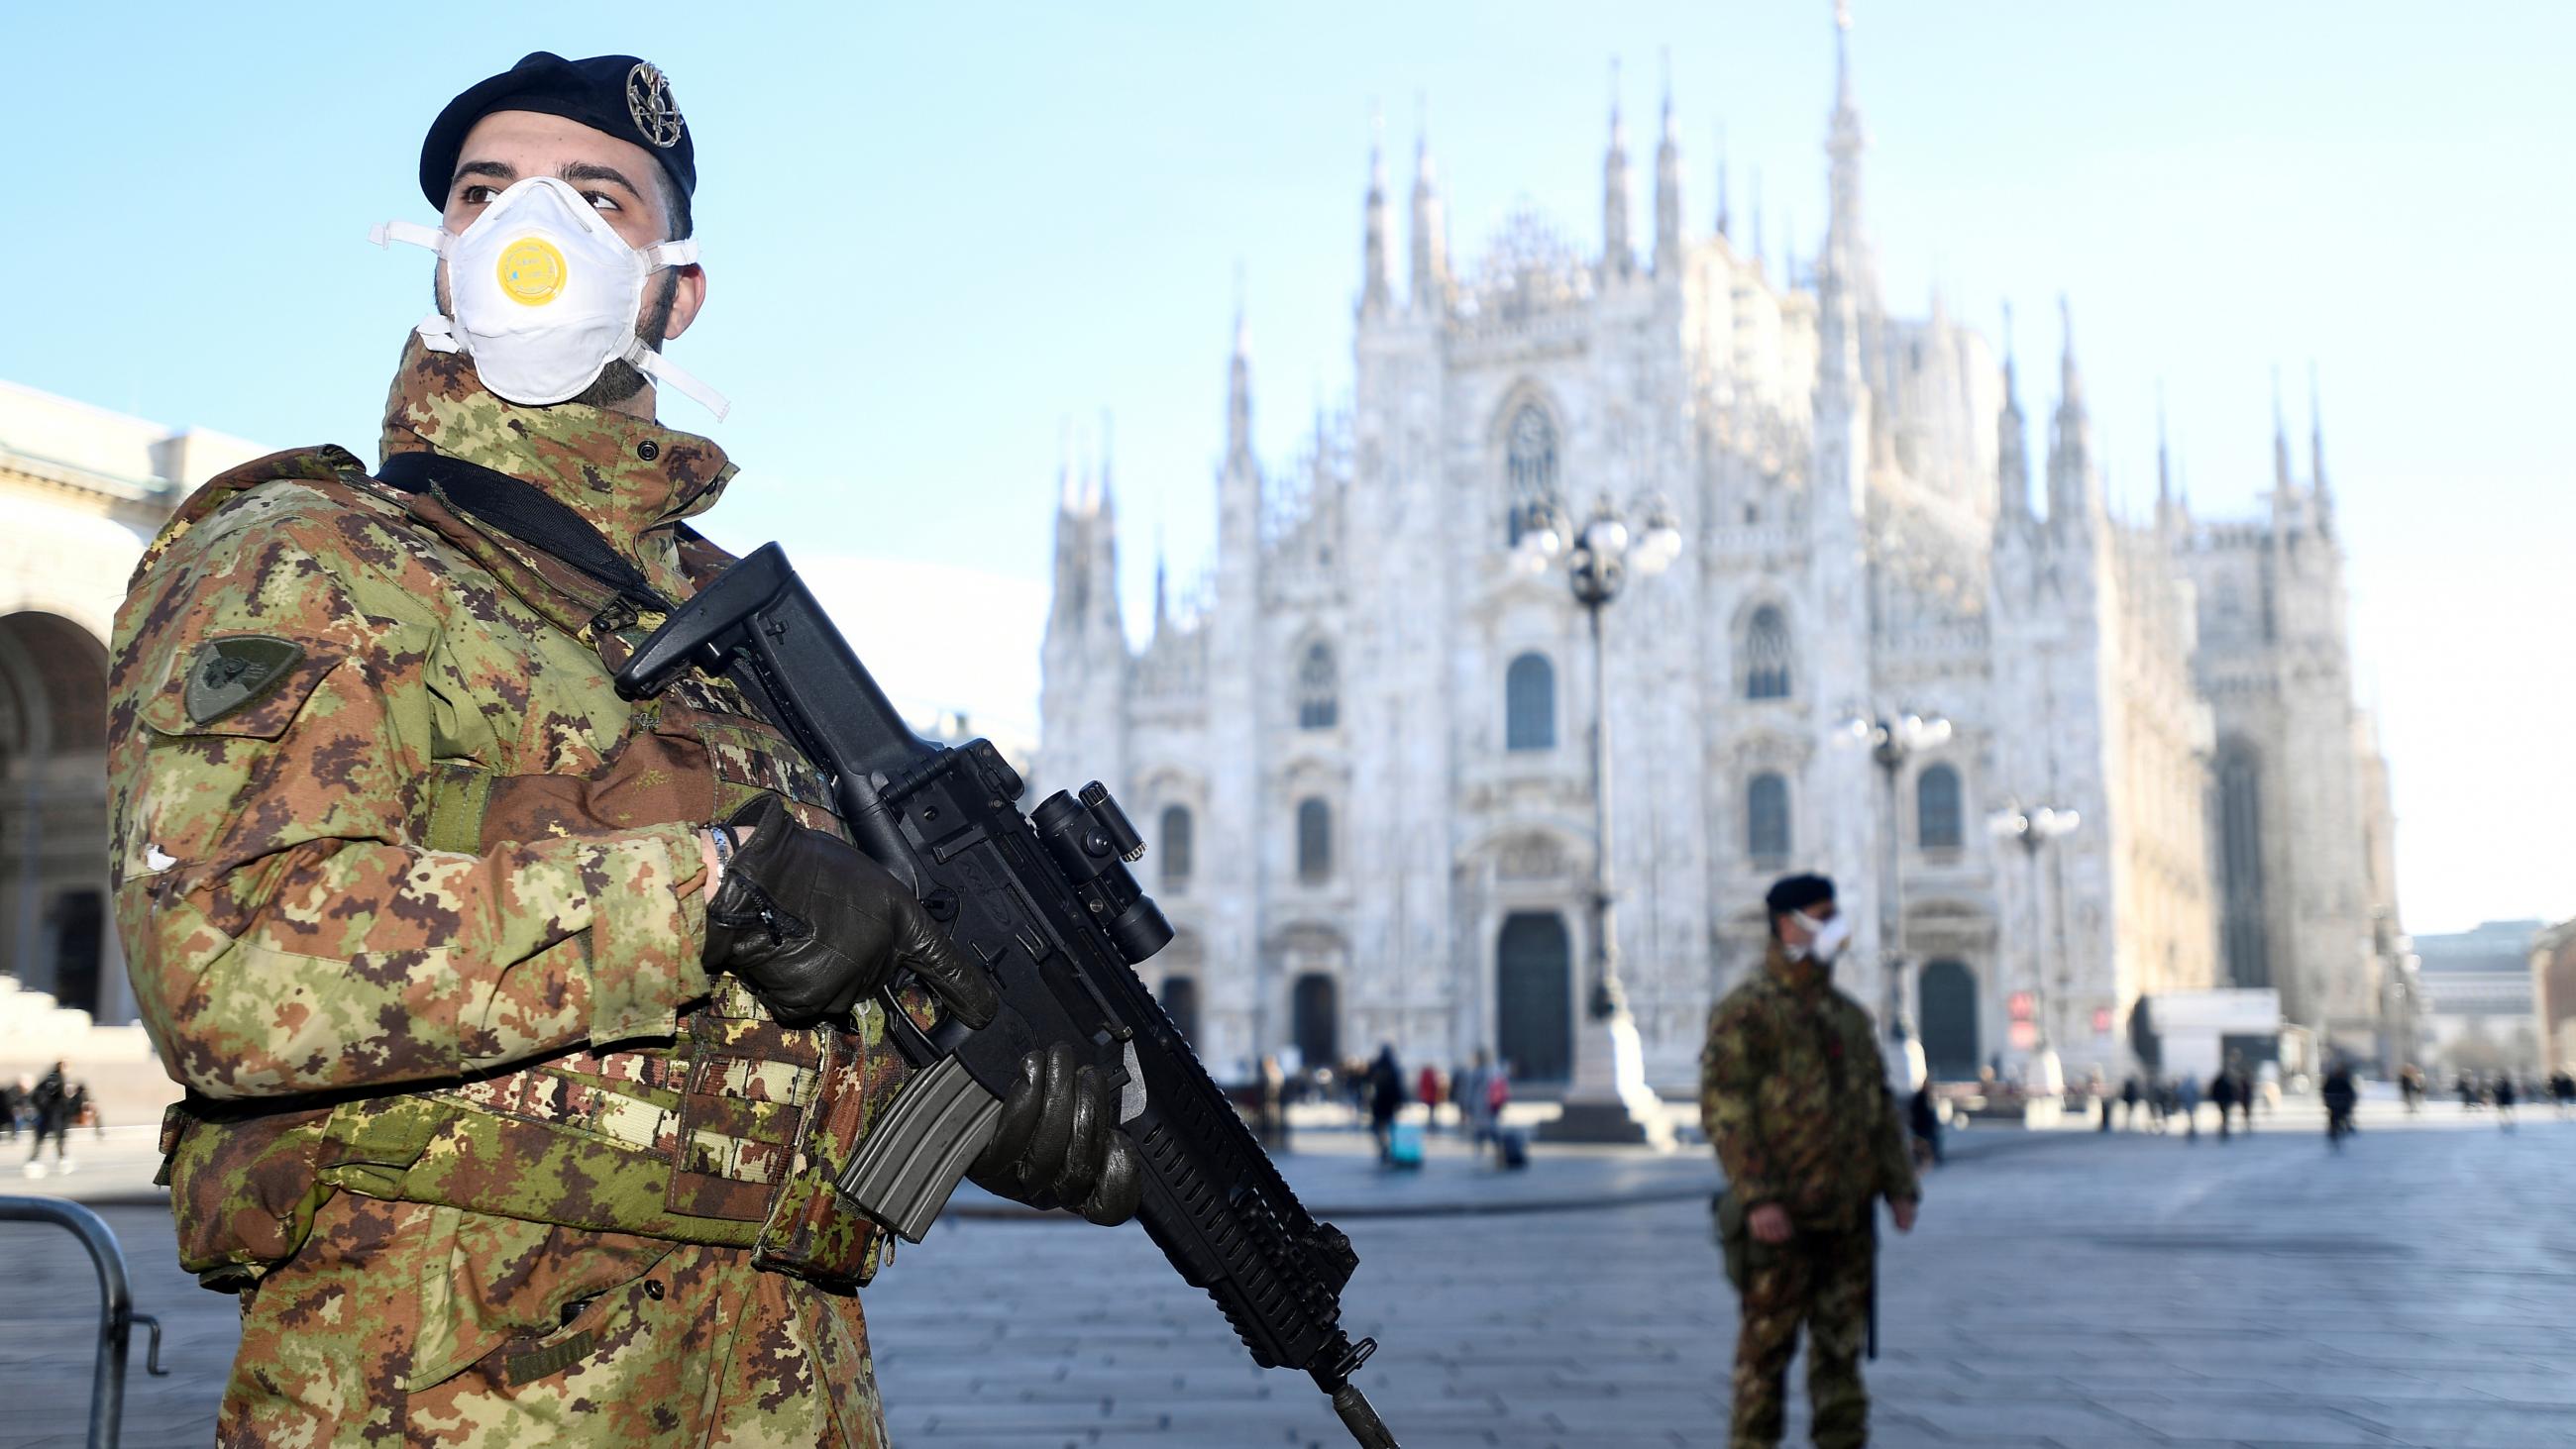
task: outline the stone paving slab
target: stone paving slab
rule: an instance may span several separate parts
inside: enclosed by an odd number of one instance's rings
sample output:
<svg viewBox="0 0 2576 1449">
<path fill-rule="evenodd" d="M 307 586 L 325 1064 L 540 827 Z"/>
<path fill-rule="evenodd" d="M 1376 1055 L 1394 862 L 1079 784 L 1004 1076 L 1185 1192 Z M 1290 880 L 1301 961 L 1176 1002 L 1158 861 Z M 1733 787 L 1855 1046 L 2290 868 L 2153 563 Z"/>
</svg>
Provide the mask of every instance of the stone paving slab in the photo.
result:
<svg viewBox="0 0 2576 1449">
<path fill-rule="evenodd" d="M 2018 1134 L 2014 1149 L 1968 1155 L 1932 1179 L 1922 1230 L 1885 1243 L 1883 1357 L 1870 1368 L 1881 1449 L 2246 1449 L 2246 1445 L 2532 1449 L 2576 1441 L 2576 1126 L 2527 1121 L 2516 1135 L 2431 1116 L 2418 1123 L 2378 1121 L 2340 1158 L 2309 1134 L 2269 1130 L 2221 1149 L 2142 1134 Z M 1721 1443 L 1735 1304 L 1718 1277 L 1701 1204 L 1670 1199 L 1625 1209 L 1450 1218 L 1360 1217 L 1347 1225 L 1364 1260 L 1347 1300 L 1350 1326 L 1385 1343 L 1361 1381 L 1409 1449 L 1608 1449 Z M 1322 1396 L 1298 1375 L 1257 1371 L 1203 1296 L 1179 1283 L 1138 1232 L 1101 1233 L 1067 1222 L 962 1221 L 942 1226 L 866 1294 L 896 1444 L 915 1449 L 1338 1447 L 1344 1439 Z M 0 1226 L 0 1448 L 78 1441 L 94 1295 L 87 1262 L 58 1231 Z M 173 1380 L 133 1379 L 127 1444 L 204 1444 L 237 1331 L 230 1300 L 201 1291 L 171 1263 L 167 1216 L 153 1206 L 106 1209 L 130 1249 L 138 1307 L 167 1321 Z M 1320 1171 L 1364 1192 L 1374 1168 L 1318 1155 Z M 1793 1435 L 1804 1422 L 1802 1365 L 1793 1367 Z M 1641 1180 L 1615 1161 L 1570 1172 Z"/>
</svg>

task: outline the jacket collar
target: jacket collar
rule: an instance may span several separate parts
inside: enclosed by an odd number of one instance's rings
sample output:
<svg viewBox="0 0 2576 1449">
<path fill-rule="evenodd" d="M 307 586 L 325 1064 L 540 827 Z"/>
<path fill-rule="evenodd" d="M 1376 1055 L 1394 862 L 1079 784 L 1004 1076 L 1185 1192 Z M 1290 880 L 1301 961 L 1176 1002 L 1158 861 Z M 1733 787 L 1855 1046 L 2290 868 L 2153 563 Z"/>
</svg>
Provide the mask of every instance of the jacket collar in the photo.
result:
<svg viewBox="0 0 2576 1449">
<path fill-rule="evenodd" d="M 576 403 L 530 406 L 510 402 L 484 389 L 465 355 L 430 352 L 416 337 L 409 339 L 389 396 L 381 442 L 382 455 L 427 451 L 477 464 L 534 484 L 578 513 L 623 553 L 637 554 L 645 534 L 703 512 L 714 505 L 737 470 L 713 441 L 618 412 Z"/>
<path fill-rule="evenodd" d="M 1803 995 L 1811 994 L 1831 984 L 1831 966 L 1811 958 L 1791 959 L 1783 946 L 1776 938 L 1768 942 L 1764 968 L 1766 976 L 1776 984 Z"/>
</svg>

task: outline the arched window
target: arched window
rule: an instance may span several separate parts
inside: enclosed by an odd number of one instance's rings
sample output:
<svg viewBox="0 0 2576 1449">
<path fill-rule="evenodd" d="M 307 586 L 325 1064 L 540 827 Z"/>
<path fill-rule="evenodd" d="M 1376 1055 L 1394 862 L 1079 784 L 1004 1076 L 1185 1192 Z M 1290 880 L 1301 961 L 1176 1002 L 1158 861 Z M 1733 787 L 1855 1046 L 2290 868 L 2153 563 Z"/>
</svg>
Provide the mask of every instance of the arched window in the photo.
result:
<svg viewBox="0 0 2576 1449">
<path fill-rule="evenodd" d="M 1330 974 L 1311 972 L 1300 975 L 1292 987 L 1292 1036 L 1306 1067 L 1337 1067 L 1340 1062 L 1338 1026 L 1338 992 L 1336 980 Z"/>
<path fill-rule="evenodd" d="M 1791 696 L 1792 645 L 1785 619 L 1779 608 L 1766 604 L 1755 609 L 1746 626 L 1742 659 L 1744 697 L 1750 700 L 1785 699 Z"/>
<path fill-rule="evenodd" d="M 1338 674 L 1333 650 L 1329 643 L 1318 639 L 1308 645 L 1298 666 L 1297 677 L 1298 724 L 1301 730 L 1320 730 L 1334 728 L 1338 721 Z"/>
<path fill-rule="evenodd" d="M 1747 852 L 1755 861 L 1767 863 L 1783 861 L 1789 856 L 1792 844 L 1788 786 L 1784 777 L 1773 771 L 1753 776 L 1746 788 Z"/>
<path fill-rule="evenodd" d="M 2223 746 L 2217 768 L 2218 826 L 2221 861 L 2221 936 L 2228 981 L 2237 988 L 2252 988 L 2272 985 L 2265 916 L 2260 757 L 2239 741 Z"/>
<path fill-rule="evenodd" d="M 1192 976 L 1172 975 L 1164 978 L 1160 995 L 1163 1010 L 1186 1040 L 1196 1041 L 1199 1029 L 1199 996 L 1198 981 Z"/>
<path fill-rule="evenodd" d="M 1546 656 L 1533 652 L 1520 655 L 1509 664 L 1506 677 L 1506 748 L 1511 751 L 1540 751 L 1553 749 L 1556 744 L 1555 696 L 1552 664 Z"/>
<path fill-rule="evenodd" d="M 1321 882 L 1329 878 L 1332 872 L 1331 809 L 1323 799 L 1310 798 L 1298 804 L 1296 819 L 1297 843 L 1297 869 L 1300 879 L 1309 883 Z"/>
<path fill-rule="evenodd" d="M 1160 818 L 1160 882 L 1166 889 L 1185 886 L 1193 868 L 1193 818 L 1185 806 L 1171 805 L 1162 810 Z"/>
<path fill-rule="evenodd" d="M 1918 838 L 1920 847 L 1927 850 L 1960 848 L 1963 837 L 1961 786 L 1957 770 L 1946 764 L 1933 764 L 1917 777 Z"/>
<path fill-rule="evenodd" d="M 1545 410 L 1535 403 L 1524 403 L 1514 415 L 1506 436 L 1507 544 L 1517 544 L 1535 504 L 1553 502 L 1557 491 L 1558 457 L 1556 428 Z"/>
</svg>

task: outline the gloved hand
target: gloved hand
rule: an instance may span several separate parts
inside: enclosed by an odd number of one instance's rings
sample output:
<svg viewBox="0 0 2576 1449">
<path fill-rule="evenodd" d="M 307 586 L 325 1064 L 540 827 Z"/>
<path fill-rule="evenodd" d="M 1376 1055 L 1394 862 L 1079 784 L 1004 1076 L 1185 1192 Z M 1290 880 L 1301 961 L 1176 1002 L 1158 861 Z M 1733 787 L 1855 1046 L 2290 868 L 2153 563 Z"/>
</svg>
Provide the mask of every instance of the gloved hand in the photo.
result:
<svg viewBox="0 0 2576 1449">
<path fill-rule="evenodd" d="M 802 826 L 777 796 L 765 793 L 726 822 L 740 842 L 707 904 L 704 963 L 742 978 L 780 1021 L 794 1026 L 844 1014 L 902 970 L 909 970 L 973 1027 L 988 1025 L 999 1009 L 998 989 L 987 971 L 956 946 L 904 884 L 880 865 L 835 835 Z"/>
<path fill-rule="evenodd" d="M 995 1136 L 970 1169 L 970 1178 L 988 1191 L 1040 1209 L 1071 1208 L 1096 1225 L 1113 1226 L 1130 1220 L 1138 1210 L 1142 1189 L 1141 1160 L 1131 1140 L 1118 1129 L 1120 1090 L 1105 1083 L 1095 1066 L 1076 1067 L 1073 1049 L 1061 1043 L 1023 1057 L 1018 1078 L 1006 1097 Z"/>
</svg>

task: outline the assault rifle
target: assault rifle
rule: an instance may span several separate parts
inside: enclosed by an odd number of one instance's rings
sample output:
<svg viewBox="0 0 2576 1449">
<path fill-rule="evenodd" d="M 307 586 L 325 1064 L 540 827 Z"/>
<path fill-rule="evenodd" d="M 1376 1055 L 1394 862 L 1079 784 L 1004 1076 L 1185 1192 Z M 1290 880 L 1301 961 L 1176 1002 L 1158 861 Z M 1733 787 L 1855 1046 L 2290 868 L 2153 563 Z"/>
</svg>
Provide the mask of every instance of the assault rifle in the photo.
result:
<svg viewBox="0 0 2576 1449">
<path fill-rule="evenodd" d="M 997 1126 L 1002 1101 L 1026 1053 L 1061 1041 L 1122 1088 L 1121 1123 L 1144 1163 L 1141 1223 L 1184 1280 L 1209 1292 L 1260 1365 L 1309 1372 L 1363 1449 L 1398 1449 L 1352 1377 L 1377 1346 L 1340 1328 L 1340 1294 L 1358 1263 L 1346 1235 L 1310 1216 L 1132 968 L 1171 940 L 1173 930 L 1127 868 L 1145 846 L 1123 811 L 1100 782 L 1050 796 L 1022 815 L 1023 780 L 986 739 L 948 748 L 914 736 L 773 543 L 753 552 L 671 613 L 615 676 L 626 698 L 652 696 L 689 668 L 727 675 L 831 777 L 842 817 L 863 850 L 913 887 L 934 919 L 996 974 L 1003 1004 L 995 1022 L 976 1030 L 951 1017 L 924 1033 L 888 998 L 888 1029 L 915 1072 L 865 1140 L 838 1187 L 856 1206 L 908 1241 L 919 1242 Z"/>
</svg>

